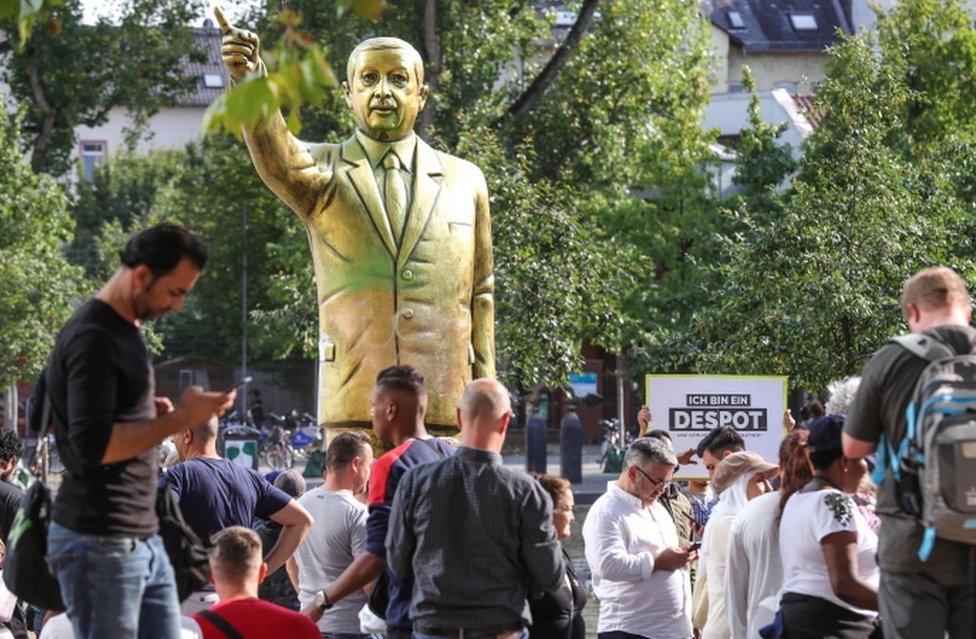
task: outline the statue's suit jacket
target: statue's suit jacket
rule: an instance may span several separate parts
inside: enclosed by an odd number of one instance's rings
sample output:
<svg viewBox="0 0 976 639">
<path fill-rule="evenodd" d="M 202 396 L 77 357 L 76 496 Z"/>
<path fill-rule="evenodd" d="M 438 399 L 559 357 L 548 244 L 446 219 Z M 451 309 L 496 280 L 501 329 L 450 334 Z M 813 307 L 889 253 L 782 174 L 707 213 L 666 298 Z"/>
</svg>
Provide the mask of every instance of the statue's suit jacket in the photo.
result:
<svg viewBox="0 0 976 639">
<path fill-rule="evenodd" d="M 395 364 L 409 364 L 425 376 L 429 395 L 427 424 L 453 426 L 456 422 L 455 410 L 465 385 L 474 377 L 495 376 L 494 347 L 493 257 L 487 188 L 481 170 L 469 162 L 435 150 L 418 137 L 411 175 L 413 181 L 408 215 L 399 245 L 395 240 L 369 160 L 355 136 L 340 144 L 307 144 L 296 140 L 278 119 L 262 132 L 244 132 L 249 149 L 261 177 L 306 223 L 313 258 L 319 308 L 319 422 L 334 427 L 368 425 L 371 394 L 378 371 Z"/>
</svg>

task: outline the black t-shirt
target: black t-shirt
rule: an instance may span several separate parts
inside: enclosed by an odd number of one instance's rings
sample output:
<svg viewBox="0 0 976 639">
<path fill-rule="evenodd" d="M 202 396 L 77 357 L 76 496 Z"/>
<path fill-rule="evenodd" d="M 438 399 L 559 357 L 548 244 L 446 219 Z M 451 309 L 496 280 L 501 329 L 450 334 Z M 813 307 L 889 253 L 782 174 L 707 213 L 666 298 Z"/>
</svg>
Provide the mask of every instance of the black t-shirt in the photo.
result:
<svg viewBox="0 0 976 639">
<path fill-rule="evenodd" d="M 861 441 L 878 442 L 883 433 L 896 449 L 906 432 L 905 410 L 912 399 L 916 383 L 928 362 L 895 343 L 889 343 L 878 351 L 865 367 L 858 392 L 846 415 L 845 432 Z M 967 570 L 970 546 L 937 538 L 933 552 L 925 563 L 916 556 L 922 540 L 923 530 L 917 522 L 902 513 L 898 504 L 894 481 L 889 470 L 887 478 L 878 489 L 876 511 L 883 521 L 879 536 L 879 565 L 885 571 L 905 573 L 924 573 L 945 584 L 967 584 Z M 925 332 L 960 354 L 968 353 L 976 344 L 976 329 L 971 327 L 946 325 Z"/>
<path fill-rule="evenodd" d="M 14 519 L 24 494 L 19 488 L 5 481 L 0 481 L 0 541 L 7 542 L 8 535 Z"/>
<path fill-rule="evenodd" d="M 566 584 L 557 591 L 538 594 L 529 597 L 529 604 L 533 622 L 529 629 L 529 639 L 584 639 L 586 634 L 582 611 L 586 604 L 588 596 L 585 586 L 581 584 L 570 559 L 564 550 L 563 554 L 566 568 Z"/>
<path fill-rule="evenodd" d="M 47 387 L 52 403 L 58 452 L 66 468 L 55 500 L 52 516 L 57 523 L 73 531 L 90 534 L 147 537 L 157 533 L 158 525 L 155 513 L 156 479 L 156 451 L 151 449 L 132 459 L 112 464 L 101 463 L 115 423 L 152 420 L 156 415 L 154 400 L 154 373 L 141 331 L 104 302 L 93 298 L 81 306 L 64 326 L 53 351 L 47 374 Z"/>
</svg>

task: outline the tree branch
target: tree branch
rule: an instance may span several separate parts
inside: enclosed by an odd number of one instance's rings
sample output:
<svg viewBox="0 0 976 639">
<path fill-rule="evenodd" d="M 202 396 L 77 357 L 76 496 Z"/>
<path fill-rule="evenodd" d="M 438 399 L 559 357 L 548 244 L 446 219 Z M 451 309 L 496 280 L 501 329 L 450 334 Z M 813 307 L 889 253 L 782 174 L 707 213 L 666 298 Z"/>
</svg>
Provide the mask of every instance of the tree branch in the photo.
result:
<svg viewBox="0 0 976 639">
<path fill-rule="evenodd" d="M 35 102 L 42 115 L 40 129 L 34 142 L 31 158 L 31 167 L 36 172 L 41 172 L 43 165 L 43 161 L 53 133 L 57 112 L 51 107 L 46 98 L 35 62 L 31 62 L 27 66 L 28 78 Z"/>
<path fill-rule="evenodd" d="M 417 133 L 422 137 L 427 137 L 431 131 L 436 113 L 435 102 L 442 66 L 442 61 L 437 32 L 437 0 L 426 0 L 423 23 L 422 44 L 426 61 L 425 68 L 425 79 L 430 89 L 430 93 L 425 109 L 420 113 L 417 124 Z"/>
<path fill-rule="evenodd" d="M 599 4 L 600 0 L 584 0 L 577 18 L 566 37 L 548 63 L 525 91 L 508 108 L 506 115 L 516 121 L 525 117 L 534 107 L 568 61 L 572 53 L 578 45 L 587 31 Z"/>
</svg>

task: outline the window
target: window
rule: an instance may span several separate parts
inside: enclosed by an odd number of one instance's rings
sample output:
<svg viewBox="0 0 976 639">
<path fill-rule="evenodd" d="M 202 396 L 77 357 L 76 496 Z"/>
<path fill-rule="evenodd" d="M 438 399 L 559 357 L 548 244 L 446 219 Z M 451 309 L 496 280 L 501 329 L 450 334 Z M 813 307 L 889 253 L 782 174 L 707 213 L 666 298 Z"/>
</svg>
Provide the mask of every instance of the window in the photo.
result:
<svg viewBox="0 0 976 639">
<path fill-rule="evenodd" d="M 793 29 L 797 31 L 814 31 L 818 30 L 818 25 L 815 16 L 811 14 L 790 14 L 790 18 Z"/>
<path fill-rule="evenodd" d="M 573 26 L 577 18 L 577 14 L 573 11 L 559 10 L 556 14 L 555 26 L 564 28 Z"/>
<path fill-rule="evenodd" d="M 204 86 L 208 88 L 222 88 L 224 85 L 222 76 L 219 74 L 204 74 L 203 76 Z"/>
<path fill-rule="evenodd" d="M 730 11 L 728 14 L 728 19 L 730 27 L 736 29 L 741 29 L 745 27 L 742 17 L 741 13 L 738 11 Z"/>
<path fill-rule="evenodd" d="M 107 154 L 107 146 L 106 142 L 86 141 L 80 142 L 80 154 L 84 175 L 90 182 L 93 178 L 95 166 L 105 162 Z"/>
</svg>

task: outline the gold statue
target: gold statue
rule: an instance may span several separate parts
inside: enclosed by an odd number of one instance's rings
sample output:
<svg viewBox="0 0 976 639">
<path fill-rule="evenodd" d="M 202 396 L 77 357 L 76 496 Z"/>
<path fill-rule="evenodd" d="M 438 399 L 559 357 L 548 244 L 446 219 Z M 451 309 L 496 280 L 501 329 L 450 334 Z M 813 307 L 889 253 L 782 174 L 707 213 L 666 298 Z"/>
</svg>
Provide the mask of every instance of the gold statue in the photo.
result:
<svg viewBox="0 0 976 639">
<path fill-rule="evenodd" d="M 266 185 L 296 213 L 306 225 L 313 257 L 319 308 L 319 422 L 331 428 L 370 427 L 370 397 L 377 372 L 390 365 L 409 364 L 425 376 L 429 394 L 428 425 L 456 429 L 455 411 L 465 386 L 472 378 L 495 377 L 492 243 L 488 194 L 482 170 L 468 161 L 435 150 L 413 133 L 413 126 L 428 97 L 422 58 L 410 44 L 396 38 L 373 38 L 360 43 L 349 56 L 343 91 L 358 124 L 353 136 L 339 144 L 301 142 L 289 132 L 279 111 L 266 124 L 243 132 L 254 165 Z M 231 27 L 218 9 L 215 13 L 224 33 L 222 55 L 234 81 L 265 71 L 256 34 Z"/>
</svg>

